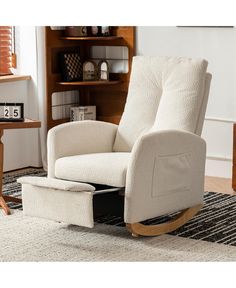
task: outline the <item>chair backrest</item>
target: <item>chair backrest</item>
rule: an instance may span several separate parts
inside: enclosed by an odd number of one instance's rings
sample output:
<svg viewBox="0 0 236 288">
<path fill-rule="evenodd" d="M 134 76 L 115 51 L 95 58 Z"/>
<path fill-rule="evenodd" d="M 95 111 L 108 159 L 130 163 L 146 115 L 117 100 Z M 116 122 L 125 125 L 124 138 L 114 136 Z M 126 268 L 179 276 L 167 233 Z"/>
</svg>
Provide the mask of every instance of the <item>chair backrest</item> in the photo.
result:
<svg viewBox="0 0 236 288">
<path fill-rule="evenodd" d="M 188 131 L 199 135 L 201 134 L 206 108 L 210 85 L 211 75 L 206 72 L 208 61 L 201 59 L 193 59 L 181 57 L 155 57 L 135 56 L 133 60 L 128 95 L 124 111 L 118 129 L 113 149 L 115 151 L 131 151 L 134 144 L 138 137 L 149 131 L 173 129 Z"/>
</svg>

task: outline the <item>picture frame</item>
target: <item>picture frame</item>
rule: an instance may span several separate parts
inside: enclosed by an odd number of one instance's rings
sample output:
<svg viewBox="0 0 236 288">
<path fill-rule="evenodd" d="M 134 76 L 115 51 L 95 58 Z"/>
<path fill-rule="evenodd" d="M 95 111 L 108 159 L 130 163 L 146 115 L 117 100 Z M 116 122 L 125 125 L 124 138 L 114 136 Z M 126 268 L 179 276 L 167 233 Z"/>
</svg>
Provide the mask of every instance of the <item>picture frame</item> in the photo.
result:
<svg viewBox="0 0 236 288">
<path fill-rule="evenodd" d="M 24 120 L 24 103 L 0 103 L 0 122 L 23 122 Z"/>
<path fill-rule="evenodd" d="M 60 64 L 62 77 L 63 81 L 68 82 L 70 82 L 82 80 L 82 73 L 83 71 L 82 64 L 79 52 L 61 52 L 60 55 Z"/>
<path fill-rule="evenodd" d="M 98 64 L 98 79 L 101 81 L 109 81 L 109 65 L 107 61 L 103 59 L 104 60 L 100 60 Z"/>
<path fill-rule="evenodd" d="M 97 80 L 97 72 L 98 68 L 96 63 L 94 61 L 90 60 L 83 62 L 83 81 L 93 81 Z"/>
</svg>

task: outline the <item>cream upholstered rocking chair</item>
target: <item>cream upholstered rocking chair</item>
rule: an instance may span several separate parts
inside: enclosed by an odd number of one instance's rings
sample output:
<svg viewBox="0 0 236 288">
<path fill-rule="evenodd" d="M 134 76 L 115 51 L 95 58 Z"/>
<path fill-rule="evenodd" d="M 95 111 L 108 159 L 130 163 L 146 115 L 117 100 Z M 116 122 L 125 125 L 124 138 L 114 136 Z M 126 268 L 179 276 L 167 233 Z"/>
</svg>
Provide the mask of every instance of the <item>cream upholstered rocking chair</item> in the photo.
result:
<svg viewBox="0 0 236 288">
<path fill-rule="evenodd" d="M 183 58 L 137 56 L 133 58 L 132 69 L 127 100 L 124 111 L 119 125 L 97 121 L 87 121 L 67 123 L 55 127 L 48 132 L 48 177 L 70 181 L 94 184 L 101 184 L 110 186 L 106 193 L 112 193 L 114 187 L 124 190 L 124 220 L 128 229 L 132 232 L 133 236 L 141 235 L 152 236 L 173 231 L 191 219 L 201 208 L 203 201 L 206 146 L 205 142 L 200 136 L 202 129 L 208 98 L 211 76 L 206 70 L 207 64 L 206 60 Z M 180 211 L 177 217 L 171 221 L 163 224 L 147 226 L 139 222 L 176 211 Z M 81 220 L 76 220 L 73 224 L 93 227 L 93 221 L 88 224 Z M 85 203 L 82 210 L 80 219 L 88 217 Z M 70 197 L 64 201 L 77 201 Z M 51 219 L 62 220 L 54 215 Z M 66 214 L 75 213 L 73 209 Z M 65 222 L 69 222 L 68 215 L 67 214 Z M 47 205 L 44 210 L 51 208 Z"/>
</svg>

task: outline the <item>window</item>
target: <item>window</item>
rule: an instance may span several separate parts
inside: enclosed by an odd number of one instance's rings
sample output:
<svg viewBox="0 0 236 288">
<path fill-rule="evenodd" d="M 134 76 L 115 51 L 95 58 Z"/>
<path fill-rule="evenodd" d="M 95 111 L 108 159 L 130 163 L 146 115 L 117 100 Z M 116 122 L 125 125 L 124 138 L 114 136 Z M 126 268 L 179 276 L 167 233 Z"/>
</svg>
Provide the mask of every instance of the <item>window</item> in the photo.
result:
<svg viewBox="0 0 236 288">
<path fill-rule="evenodd" d="M 0 26 L 0 76 L 12 74 L 11 69 L 13 66 L 12 67 L 13 46 L 14 42 L 13 44 L 13 27 L 11 26 Z"/>
</svg>

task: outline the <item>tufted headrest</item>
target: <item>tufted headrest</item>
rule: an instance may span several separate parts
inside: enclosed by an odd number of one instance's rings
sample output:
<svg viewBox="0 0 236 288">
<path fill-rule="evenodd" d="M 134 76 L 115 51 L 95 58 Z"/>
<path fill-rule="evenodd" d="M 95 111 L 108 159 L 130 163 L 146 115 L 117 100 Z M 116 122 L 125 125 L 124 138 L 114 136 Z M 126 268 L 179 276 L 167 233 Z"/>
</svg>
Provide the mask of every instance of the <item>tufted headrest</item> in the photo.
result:
<svg viewBox="0 0 236 288">
<path fill-rule="evenodd" d="M 137 56 L 133 58 L 129 89 L 125 108 L 118 129 L 114 146 L 114 151 L 130 151 L 138 137 L 151 129 L 156 130 L 174 129 L 183 130 L 195 133 L 196 131 L 204 97 L 207 61 L 202 59 L 193 59 L 181 57 L 155 57 Z"/>
</svg>

